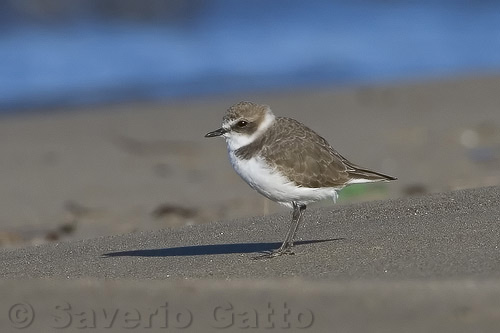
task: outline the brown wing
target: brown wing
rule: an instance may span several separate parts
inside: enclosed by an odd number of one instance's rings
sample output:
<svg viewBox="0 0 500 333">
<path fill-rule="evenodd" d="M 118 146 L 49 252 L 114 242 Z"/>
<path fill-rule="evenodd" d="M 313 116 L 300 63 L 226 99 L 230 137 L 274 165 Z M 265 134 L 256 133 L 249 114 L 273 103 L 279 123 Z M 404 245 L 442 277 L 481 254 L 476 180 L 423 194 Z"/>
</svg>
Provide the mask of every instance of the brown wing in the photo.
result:
<svg viewBox="0 0 500 333">
<path fill-rule="evenodd" d="M 325 187 L 342 187 L 351 179 L 360 179 L 371 181 L 395 180 L 396 178 L 360 167 L 350 162 L 329 145 L 327 141 L 312 130 L 292 118 L 277 117 L 275 122 L 268 130 L 266 134 L 252 143 L 237 150 L 236 154 L 241 158 L 248 159 L 256 154 L 260 155 L 278 170 L 287 175 L 289 179 L 299 186 L 312 188 Z"/>
<path fill-rule="evenodd" d="M 266 136 L 265 141 L 261 146 L 260 154 L 269 162 L 275 164 L 277 169 L 283 173 L 289 175 L 290 180 L 299 186 L 312 188 L 325 187 L 342 187 L 350 177 L 348 172 L 349 166 L 343 161 L 347 161 L 330 146 L 326 140 L 302 124 L 292 119 L 291 118 L 276 118 L 276 122 Z"/>
</svg>

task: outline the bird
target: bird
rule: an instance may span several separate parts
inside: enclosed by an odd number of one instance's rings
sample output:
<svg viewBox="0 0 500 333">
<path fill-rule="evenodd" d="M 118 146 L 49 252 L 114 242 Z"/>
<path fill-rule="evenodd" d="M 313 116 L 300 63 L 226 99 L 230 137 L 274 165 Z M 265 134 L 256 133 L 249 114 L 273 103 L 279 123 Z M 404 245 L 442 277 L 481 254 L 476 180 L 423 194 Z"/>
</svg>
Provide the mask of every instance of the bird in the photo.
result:
<svg viewBox="0 0 500 333">
<path fill-rule="evenodd" d="M 335 150 L 324 138 L 300 122 L 292 118 L 275 116 L 269 106 L 247 101 L 242 101 L 229 107 L 222 119 L 222 127 L 206 134 L 205 137 L 223 137 L 226 142 L 230 163 L 238 175 L 252 188 L 269 199 L 282 205 L 292 208 L 292 220 L 283 242 L 278 249 L 264 252 L 259 258 L 271 258 L 293 253 L 294 239 L 308 204 L 328 198 L 332 198 L 335 204 L 340 190 L 346 186 L 354 184 L 396 180 L 396 177 L 370 170 L 352 163 Z"/>
</svg>

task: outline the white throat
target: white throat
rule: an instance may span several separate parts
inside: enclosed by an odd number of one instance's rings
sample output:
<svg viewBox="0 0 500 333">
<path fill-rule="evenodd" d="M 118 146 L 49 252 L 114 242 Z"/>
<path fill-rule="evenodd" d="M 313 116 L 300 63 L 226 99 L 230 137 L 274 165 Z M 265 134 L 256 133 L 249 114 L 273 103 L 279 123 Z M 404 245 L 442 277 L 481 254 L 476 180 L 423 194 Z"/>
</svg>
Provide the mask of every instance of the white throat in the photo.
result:
<svg viewBox="0 0 500 333">
<path fill-rule="evenodd" d="M 250 135 L 233 132 L 229 132 L 224 134 L 229 152 L 234 151 L 238 149 L 251 143 L 261 135 L 271 126 L 275 119 L 273 112 L 268 111 L 265 115 L 264 120 L 260 124 L 258 128 L 254 133 Z"/>
</svg>

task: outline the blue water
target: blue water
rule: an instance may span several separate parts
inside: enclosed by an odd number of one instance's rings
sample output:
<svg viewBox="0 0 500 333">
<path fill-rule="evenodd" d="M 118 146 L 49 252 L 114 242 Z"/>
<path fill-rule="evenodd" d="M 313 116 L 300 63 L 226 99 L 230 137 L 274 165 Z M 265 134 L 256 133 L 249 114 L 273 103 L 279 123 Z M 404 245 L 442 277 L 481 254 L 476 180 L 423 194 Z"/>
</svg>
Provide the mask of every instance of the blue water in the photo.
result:
<svg viewBox="0 0 500 333">
<path fill-rule="evenodd" d="M 81 15 L 75 14 L 68 20 L 51 24 L 13 18 L 3 23 L 0 30 L 0 112 L 30 108 L 144 100 L 168 100 L 224 93 L 292 88 L 328 84 L 372 83 L 472 73 L 500 73 L 500 2 L 490 1 L 463 2 L 442 0 L 430 1 L 290 1 L 249 1 L 213 0 L 205 2 L 199 11 L 172 21 L 154 22 L 118 19 L 109 21 L 87 12 Z"/>
</svg>

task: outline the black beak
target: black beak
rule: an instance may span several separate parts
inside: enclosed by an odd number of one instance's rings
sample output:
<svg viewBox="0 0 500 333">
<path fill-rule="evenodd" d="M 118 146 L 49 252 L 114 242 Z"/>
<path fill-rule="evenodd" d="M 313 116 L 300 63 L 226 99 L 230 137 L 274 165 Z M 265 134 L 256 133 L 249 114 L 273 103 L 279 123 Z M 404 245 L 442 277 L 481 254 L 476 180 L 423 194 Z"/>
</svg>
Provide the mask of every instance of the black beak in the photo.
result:
<svg viewBox="0 0 500 333">
<path fill-rule="evenodd" d="M 223 128 L 220 128 L 216 130 L 208 133 L 204 136 L 207 137 L 215 137 L 220 136 L 226 133 L 228 131 Z"/>
</svg>

